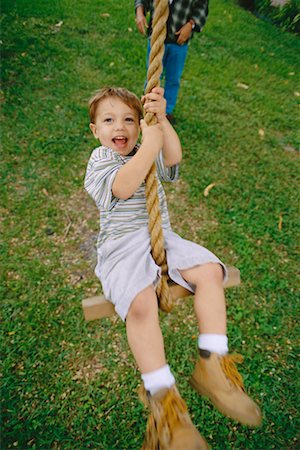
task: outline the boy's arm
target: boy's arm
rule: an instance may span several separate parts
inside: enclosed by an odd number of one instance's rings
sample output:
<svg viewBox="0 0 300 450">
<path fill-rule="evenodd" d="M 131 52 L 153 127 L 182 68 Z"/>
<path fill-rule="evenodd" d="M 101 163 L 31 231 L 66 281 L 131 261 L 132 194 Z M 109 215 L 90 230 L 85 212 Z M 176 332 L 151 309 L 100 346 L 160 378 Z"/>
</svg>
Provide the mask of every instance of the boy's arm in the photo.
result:
<svg viewBox="0 0 300 450">
<path fill-rule="evenodd" d="M 142 143 L 137 153 L 123 166 L 119 170 L 112 186 L 112 191 L 114 196 L 124 200 L 129 199 L 144 181 L 148 173 L 160 150 L 162 149 L 164 161 L 166 167 L 171 167 L 179 163 L 182 157 L 182 151 L 180 142 L 176 132 L 166 117 L 166 102 L 163 96 L 164 89 L 158 87 L 153 89 L 151 93 L 143 97 L 144 107 L 145 111 L 149 111 L 157 115 L 158 125 L 147 126 L 144 120 L 141 121 L 142 137 Z"/>
<path fill-rule="evenodd" d="M 163 139 L 162 126 L 158 124 L 151 126 L 147 126 L 143 120 L 141 122 L 142 133 L 143 137 L 141 146 L 135 155 L 124 165 L 120 168 L 115 178 L 112 188 L 113 195 L 121 199 L 126 200 L 131 197 L 144 181 L 151 167 L 163 145 Z"/>
<path fill-rule="evenodd" d="M 144 108 L 146 112 L 150 112 L 155 113 L 159 124 L 161 125 L 163 133 L 163 144 L 162 149 L 164 161 L 166 167 L 170 167 L 175 165 L 181 162 L 182 156 L 182 150 L 180 141 L 178 136 L 176 132 L 170 123 L 166 116 L 166 101 L 163 97 L 164 89 L 159 87 L 156 87 L 148 94 L 143 97 L 142 100 L 144 103 Z"/>
<path fill-rule="evenodd" d="M 164 136 L 163 148 L 162 148 L 165 165 L 166 167 L 170 167 L 180 163 L 182 159 L 182 150 L 180 141 L 178 136 L 176 132 L 166 117 L 159 121 L 163 130 L 163 138 Z"/>
</svg>

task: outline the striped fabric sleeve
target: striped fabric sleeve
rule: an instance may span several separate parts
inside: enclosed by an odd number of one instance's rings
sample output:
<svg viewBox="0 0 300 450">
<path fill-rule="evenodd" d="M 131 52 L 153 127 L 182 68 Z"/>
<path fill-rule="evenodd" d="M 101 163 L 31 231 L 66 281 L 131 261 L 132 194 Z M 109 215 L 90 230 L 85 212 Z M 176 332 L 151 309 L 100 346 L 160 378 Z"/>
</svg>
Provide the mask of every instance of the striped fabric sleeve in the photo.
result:
<svg viewBox="0 0 300 450">
<path fill-rule="evenodd" d="M 176 181 L 179 177 L 179 165 L 177 164 L 173 166 L 169 167 L 165 167 L 164 162 L 162 151 L 161 150 L 156 159 L 156 161 L 157 173 L 160 180 L 163 181 L 171 182 Z"/>
<path fill-rule="evenodd" d="M 115 177 L 122 164 L 106 154 L 105 157 L 95 150 L 90 159 L 87 168 L 84 184 L 85 189 L 94 200 L 98 208 L 101 208 L 106 210 L 110 210 L 115 206 L 119 199 L 113 196 L 112 187 Z"/>
</svg>

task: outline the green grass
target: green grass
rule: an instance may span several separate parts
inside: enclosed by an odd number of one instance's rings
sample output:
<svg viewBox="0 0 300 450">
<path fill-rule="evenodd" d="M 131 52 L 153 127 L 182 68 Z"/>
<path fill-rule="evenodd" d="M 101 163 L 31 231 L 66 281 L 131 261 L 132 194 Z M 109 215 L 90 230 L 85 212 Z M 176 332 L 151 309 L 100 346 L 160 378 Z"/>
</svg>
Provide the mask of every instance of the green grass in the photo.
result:
<svg viewBox="0 0 300 450">
<path fill-rule="evenodd" d="M 98 225 L 95 207 L 83 191 L 83 179 L 88 158 L 95 143 L 88 129 L 87 99 L 94 90 L 105 84 L 123 85 L 141 95 L 144 81 L 145 42 L 135 30 L 132 2 L 67 0 L 26 2 L 3 0 L 2 5 L 2 74 L 1 241 L 2 355 L 2 449 L 139 449 L 142 443 L 146 417 L 136 393 L 140 378 L 126 341 L 124 326 L 117 318 L 88 323 L 83 321 L 81 299 L 99 291 L 90 250 Z M 190 48 L 177 107 L 178 131 L 184 147 L 181 183 L 167 187 L 173 227 L 184 236 L 202 243 L 227 262 L 241 268 L 243 285 L 227 292 L 230 347 L 246 356 L 241 369 L 247 389 L 260 404 L 264 415 L 263 427 L 251 430 L 223 417 L 189 388 L 188 381 L 196 356 L 196 323 L 192 313 L 191 299 L 177 306 L 172 314 L 160 316 L 169 361 L 196 425 L 213 449 L 296 449 L 298 408 L 297 323 L 298 318 L 296 245 L 299 238 L 299 86 L 299 42 L 297 37 L 283 32 L 226 0 L 212 0 L 208 22 L 203 35 L 194 39 Z M 213 182 L 217 183 L 208 196 L 203 196 L 204 187 Z M 282 216 L 282 230 L 277 226 Z"/>
</svg>

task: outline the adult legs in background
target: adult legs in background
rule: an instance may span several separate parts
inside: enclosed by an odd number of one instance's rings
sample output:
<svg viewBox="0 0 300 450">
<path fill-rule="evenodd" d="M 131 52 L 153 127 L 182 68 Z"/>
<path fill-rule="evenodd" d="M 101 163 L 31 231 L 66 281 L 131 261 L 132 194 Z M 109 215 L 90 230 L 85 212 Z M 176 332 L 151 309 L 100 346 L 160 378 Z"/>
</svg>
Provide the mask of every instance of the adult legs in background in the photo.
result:
<svg viewBox="0 0 300 450">
<path fill-rule="evenodd" d="M 179 91 L 181 78 L 188 50 L 188 44 L 180 45 L 171 43 L 167 43 L 165 46 L 165 50 L 163 60 L 164 75 L 165 79 L 164 87 L 165 91 L 164 95 L 167 102 L 167 108 L 166 110 L 167 114 L 172 114 L 175 107 Z"/>
<path fill-rule="evenodd" d="M 176 103 L 180 86 L 180 82 L 187 54 L 188 48 L 187 44 L 181 46 L 176 44 L 168 43 L 165 46 L 165 50 L 163 60 L 163 73 L 162 78 L 165 78 L 164 87 L 165 92 L 164 96 L 167 102 L 167 106 L 166 111 L 168 115 L 173 113 Z M 146 66 L 147 72 L 148 70 L 150 52 L 151 48 L 150 43 L 150 39 L 148 39 L 147 51 Z M 146 80 L 145 87 L 146 87 L 147 82 Z"/>
</svg>

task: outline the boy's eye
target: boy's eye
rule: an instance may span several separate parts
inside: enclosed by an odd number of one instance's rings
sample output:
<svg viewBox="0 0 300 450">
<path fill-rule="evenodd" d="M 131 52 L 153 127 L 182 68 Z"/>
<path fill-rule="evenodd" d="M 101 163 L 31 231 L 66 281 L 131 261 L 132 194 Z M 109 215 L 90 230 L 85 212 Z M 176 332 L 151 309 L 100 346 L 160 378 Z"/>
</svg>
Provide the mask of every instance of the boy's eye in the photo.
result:
<svg viewBox="0 0 300 450">
<path fill-rule="evenodd" d="M 126 120 L 126 122 L 134 122 L 134 119 L 132 117 L 128 117 L 124 120 Z"/>
<path fill-rule="evenodd" d="M 112 122 L 112 118 L 105 118 L 104 121 L 105 122 L 109 123 Z"/>
</svg>

